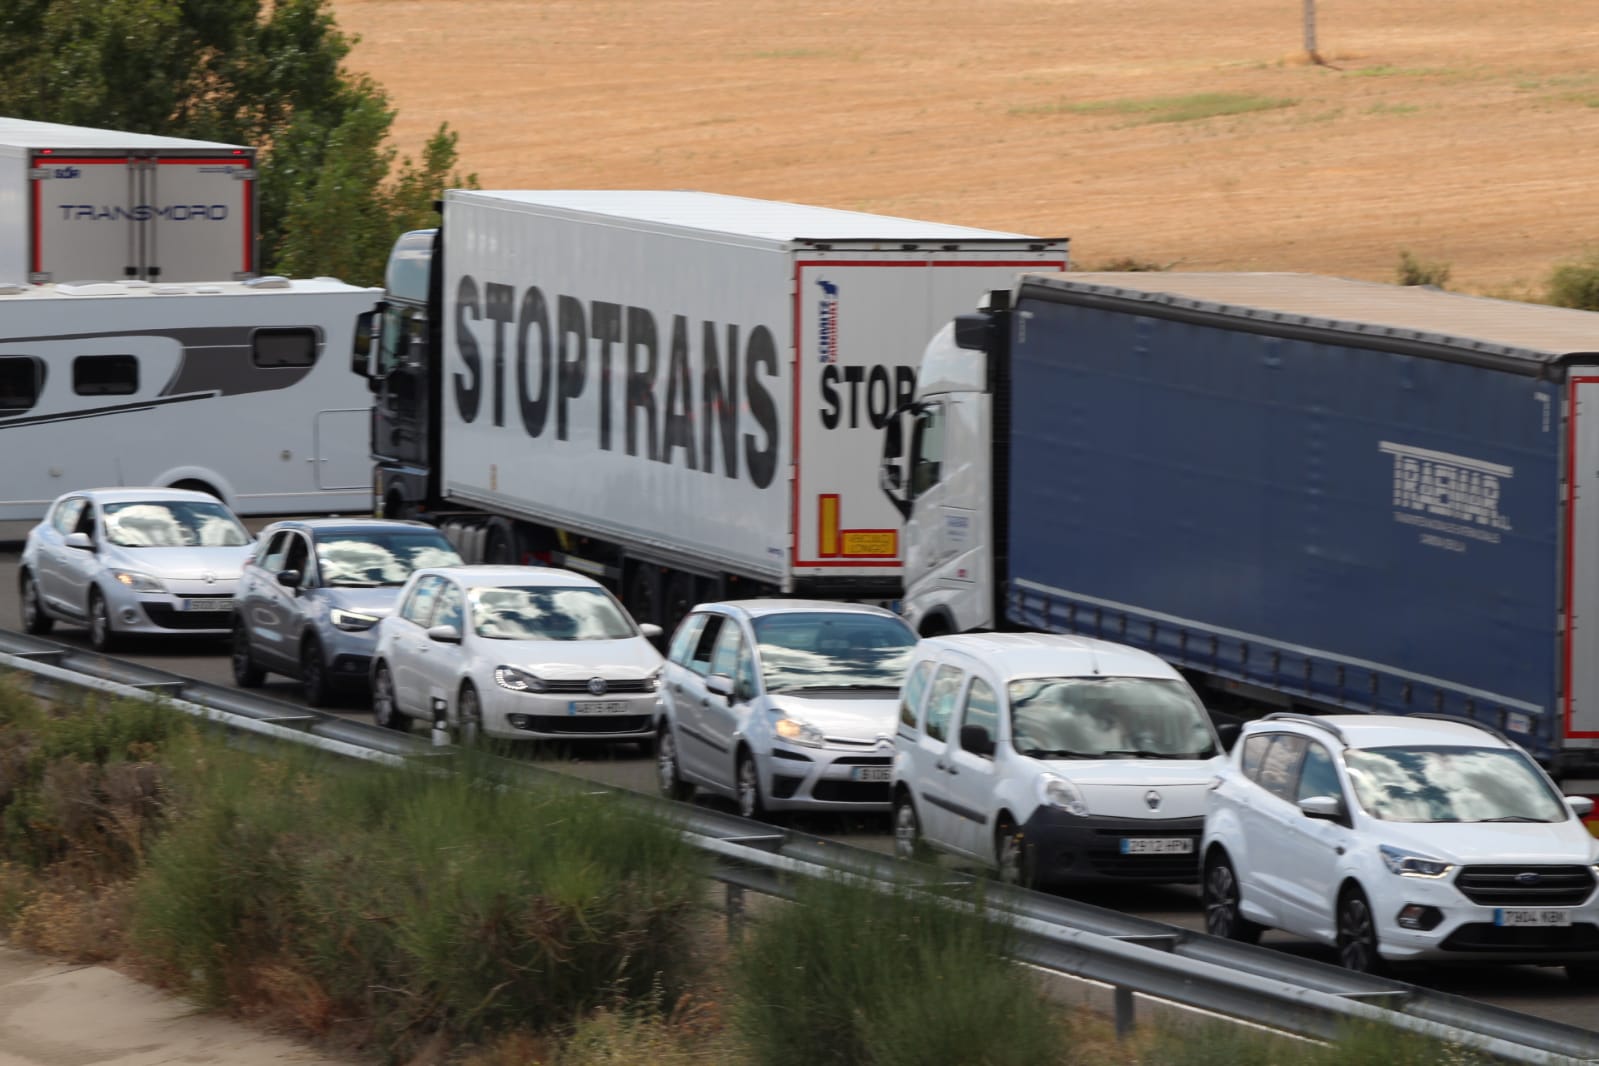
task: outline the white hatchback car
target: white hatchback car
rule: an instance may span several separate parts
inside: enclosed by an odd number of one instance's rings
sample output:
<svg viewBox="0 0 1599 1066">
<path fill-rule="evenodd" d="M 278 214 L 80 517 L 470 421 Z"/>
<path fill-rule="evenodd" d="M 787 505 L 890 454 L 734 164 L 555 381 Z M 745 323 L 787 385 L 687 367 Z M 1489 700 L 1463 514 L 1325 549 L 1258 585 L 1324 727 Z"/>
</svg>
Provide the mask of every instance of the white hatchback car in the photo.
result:
<svg viewBox="0 0 1599 1066">
<path fill-rule="evenodd" d="M 1595 878 L 1599 846 L 1579 818 L 1594 808 L 1589 799 L 1564 796 L 1524 750 L 1486 726 L 1429 716 L 1303 715 L 1283 712 L 1247 724 L 1210 793 L 1204 841 L 1204 903 L 1210 933 L 1250 942 L 1269 926 L 1336 947 L 1345 967 L 1373 973 L 1393 961 L 1435 959 L 1565 964 L 1571 977 L 1585 983 L 1599 979 L 1599 906 Z"/>
<path fill-rule="evenodd" d="M 888 812 L 891 742 L 897 696 L 917 638 L 893 612 L 867 605 L 807 600 L 760 599 L 700 604 L 680 624 L 671 642 L 658 721 L 657 757 L 660 789 L 671 798 L 688 798 L 695 786 L 736 799 L 745 817 L 768 818 L 783 810 Z"/>
<path fill-rule="evenodd" d="M 412 718 L 446 723 L 467 743 L 481 736 L 511 740 L 562 739 L 626 739 L 650 742 L 663 659 L 650 641 L 661 634 L 658 626 L 638 624 L 602 585 L 575 572 L 545 567 L 473 565 L 414 570 L 401 592 L 397 611 L 379 621 L 371 675 L 374 718 L 380 726 L 404 729 Z"/>
<path fill-rule="evenodd" d="M 19 564 L 19 588 L 24 629 L 31 634 L 46 634 L 56 622 L 86 626 L 94 649 L 109 651 L 123 635 L 226 636 L 231 630 L 235 594 L 243 566 L 254 546 L 252 536 L 235 515 L 216 498 L 203 492 L 155 487 L 87 490 L 65 494 L 54 501 L 42 522 L 29 532 Z"/>
<path fill-rule="evenodd" d="M 1221 746 L 1206 708 L 1174 668 L 1147 652 L 1095 639 L 1039 633 L 990 633 L 925 638 L 920 642 L 904 690 L 895 742 L 893 803 L 897 855 L 910 859 L 925 846 L 989 865 L 1007 882 L 1036 885 L 1073 881 L 1196 881 L 1205 796 L 1220 763 Z"/>
</svg>

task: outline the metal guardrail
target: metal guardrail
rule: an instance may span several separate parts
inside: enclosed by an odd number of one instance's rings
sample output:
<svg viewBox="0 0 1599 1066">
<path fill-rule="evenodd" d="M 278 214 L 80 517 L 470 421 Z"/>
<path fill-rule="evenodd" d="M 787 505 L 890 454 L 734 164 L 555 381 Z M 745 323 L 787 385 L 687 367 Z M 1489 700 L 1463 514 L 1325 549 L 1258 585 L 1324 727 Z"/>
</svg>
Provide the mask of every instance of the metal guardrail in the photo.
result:
<svg viewBox="0 0 1599 1066">
<path fill-rule="evenodd" d="M 1134 993 L 1303 1036 L 1331 1040 L 1352 1020 L 1378 1023 L 1467 1046 L 1516 1063 L 1599 1063 L 1599 1033 L 1443 993 L 1058 897 L 1007 886 L 699 807 L 603 786 L 518 760 L 502 759 L 494 767 L 508 782 L 577 784 L 676 825 L 696 848 L 712 857 L 715 877 L 729 887 L 729 922 L 738 921 L 744 891 L 792 899 L 796 878 L 842 876 L 885 889 L 891 885 L 963 900 L 978 892 L 986 908 L 1015 926 L 1017 959 L 1049 971 L 1113 987 L 1119 1032 L 1132 1026 Z M 90 690 L 112 696 L 164 700 L 174 709 L 266 740 L 303 744 L 341 756 L 394 765 L 453 758 L 453 752 L 417 735 L 396 732 L 44 640 L 0 630 L 0 668 L 24 674 L 36 696 L 56 700 L 69 690 Z"/>
</svg>

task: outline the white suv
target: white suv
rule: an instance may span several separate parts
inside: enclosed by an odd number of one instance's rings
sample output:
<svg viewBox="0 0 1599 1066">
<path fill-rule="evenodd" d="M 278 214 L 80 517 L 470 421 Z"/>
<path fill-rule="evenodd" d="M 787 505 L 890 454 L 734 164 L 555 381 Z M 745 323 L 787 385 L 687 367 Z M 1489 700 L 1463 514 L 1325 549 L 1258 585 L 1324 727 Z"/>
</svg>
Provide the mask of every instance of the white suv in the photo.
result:
<svg viewBox="0 0 1599 1066">
<path fill-rule="evenodd" d="M 896 853 L 909 859 L 925 846 L 994 866 L 1003 879 L 1024 885 L 1089 880 L 1195 881 L 1205 793 L 1219 768 L 1221 749 L 1207 710 L 1176 670 L 1152 654 L 1100 640 L 1035 632 L 928 637 L 919 642 L 903 691 L 896 735 L 893 794 Z"/>
<path fill-rule="evenodd" d="M 1209 795 L 1204 839 L 1204 904 L 1210 933 L 1253 942 L 1267 926 L 1336 946 L 1343 966 L 1373 973 L 1392 961 L 1430 959 L 1564 963 L 1573 979 L 1588 982 L 1599 976 L 1599 905 L 1595 889 L 1599 846 L 1579 818 L 1594 809 L 1587 798 L 1563 797 L 1542 769 L 1519 747 L 1488 727 L 1430 716 L 1308 715 L 1277 713 L 1247 724 Z"/>
</svg>

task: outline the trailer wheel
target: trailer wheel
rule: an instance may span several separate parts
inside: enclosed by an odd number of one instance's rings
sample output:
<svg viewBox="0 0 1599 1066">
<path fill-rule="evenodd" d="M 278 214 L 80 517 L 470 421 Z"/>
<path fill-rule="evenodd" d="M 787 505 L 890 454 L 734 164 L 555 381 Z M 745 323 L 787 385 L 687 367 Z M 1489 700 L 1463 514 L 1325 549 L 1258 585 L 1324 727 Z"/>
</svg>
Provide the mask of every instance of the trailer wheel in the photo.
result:
<svg viewBox="0 0 1599 1066">
<path fill-rule="evenodd" d="M 521 560 L 517 551 L 515 530 L 507 520 L 495 518 L 485 526 L 483 542 L 483 563 L 501 565 L 519 564 Z"/>
<path fill-rule="evenodd" d="M 185 479 L 172 484 L 172 488 L 204 493 L 213 497 L 220 501 L 223 499 L 222 495 L 216 488 L 205 482 L 193 479 Z"/>
</svg>

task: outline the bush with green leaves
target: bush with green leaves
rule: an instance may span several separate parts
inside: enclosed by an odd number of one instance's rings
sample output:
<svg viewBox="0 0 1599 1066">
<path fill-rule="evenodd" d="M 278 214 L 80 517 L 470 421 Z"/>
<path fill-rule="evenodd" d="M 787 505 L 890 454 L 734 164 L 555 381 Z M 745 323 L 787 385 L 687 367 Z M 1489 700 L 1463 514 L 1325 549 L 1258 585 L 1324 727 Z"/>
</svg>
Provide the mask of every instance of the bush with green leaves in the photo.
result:
<svg viewBox="0 0 1599 1066">
<path fill-rule="evenodd" d="M 1547 286 L 1547 302 L 1557 306 L 1594 311 L 1599 311 L 1599 251 L 1587 253 L 1575 260 L 1558 265 L 1551 271 Z"/>
<path fill-rule="evenodd" d="M 1407 250 L 1401 250 L 1399 263 L 1396 269 L 1396 282 L 1404 286 L 1431 286 L 1442 288 L 1446 286 L 1451 272 L 1449 265 L 1441 262 L 1421 260 Z"/>
</svg>

